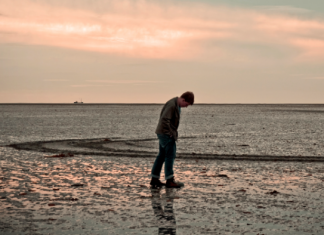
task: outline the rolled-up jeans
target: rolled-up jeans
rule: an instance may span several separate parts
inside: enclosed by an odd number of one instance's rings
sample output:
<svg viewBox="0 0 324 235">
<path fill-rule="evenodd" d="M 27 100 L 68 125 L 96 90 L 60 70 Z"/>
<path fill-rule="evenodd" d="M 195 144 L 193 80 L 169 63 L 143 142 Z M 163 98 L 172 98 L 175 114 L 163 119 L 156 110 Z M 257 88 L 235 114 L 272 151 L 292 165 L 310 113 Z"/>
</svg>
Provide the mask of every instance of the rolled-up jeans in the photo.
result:
<svg viewBox="0 0 324 235">
<path fill-rule="evenodd" d="M 159 141 L 159 152 L 153 165 L 150 177 L 158 178 L 159 180 L 161 171 L 163 164 L 165 164 L 164 168 L 165 170 L 165 178 L 166 180 L 172 178 L 174 175 L 173 168 L 174 162 L 176 155 L 176 143 L 174 139 L 174 138 L 164 134 L 157 134 Z"/>
</svg>

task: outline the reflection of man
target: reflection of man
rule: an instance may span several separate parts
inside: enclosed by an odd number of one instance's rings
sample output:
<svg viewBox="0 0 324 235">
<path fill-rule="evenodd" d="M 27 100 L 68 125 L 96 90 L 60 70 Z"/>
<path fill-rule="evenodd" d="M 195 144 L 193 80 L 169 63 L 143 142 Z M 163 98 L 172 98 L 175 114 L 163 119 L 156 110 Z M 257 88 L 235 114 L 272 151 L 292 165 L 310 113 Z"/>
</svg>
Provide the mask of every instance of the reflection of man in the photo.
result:
<svg viewBox="0 0 324 235">
<path fill-rule="evenodd" d="M 162 207 L 160 195 L 160 189 L 151 189 L 152 195 L 152 207 L 158 223 L 159 225 L 159 235 L 165 234 L 175 235 L 176 233 L 176 222 L 173 211 L 173 199 L 170 195 L 170 190 L 173 190 L 171 189 L 167 189 L 166 191 L 167 199 L 166 204 L 163 211 Z"/>
<path fill-rule="evenodd" d="M 175 182 L 174 177 L 173 166 L 176 155 L 176 141 L 178 137 L 178 128 L 180 119 L 181 107 L 186 107 L 194 104 L 194 94 L 191 92 L 185 92 L 179 97 L 173 98 L 166 103 L 162 109 L 160 117 L 156 131 L 159 141 L 159 153 L 157 157 L 152 168 L 151 175 L 152 178 L 150 184 L 153 188 L 160 187 L 164 185 L 169 188 L 181 188 L 184 184 L 180 182 Z M 166 185 L 159 180 L 161 171 L 163 164 L 165 164 L 165 179 L 167 180 Z"/>
</svg>

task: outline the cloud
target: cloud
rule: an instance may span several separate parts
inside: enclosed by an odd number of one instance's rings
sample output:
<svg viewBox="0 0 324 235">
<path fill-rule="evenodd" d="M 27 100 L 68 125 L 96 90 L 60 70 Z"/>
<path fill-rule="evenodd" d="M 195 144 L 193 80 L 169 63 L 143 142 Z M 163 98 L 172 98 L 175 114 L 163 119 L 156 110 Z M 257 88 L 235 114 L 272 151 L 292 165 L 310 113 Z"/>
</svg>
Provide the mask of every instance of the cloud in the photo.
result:
<svg viewBox="0 0 324 235">
<path fill-rule="evenodd" d="M 303 14 L 307 14 L 312 12 L 312 11 L 308 9 L 300 8 L 289 6 L 277 6 L 270 5 L 266 6 L 257 6 L 253 7 L 259 10 L 268 11 L 269 11 L 273 13 L 286 13 Z"/>
<path fill-rule="evenodd" d="M 108 85 L 100 85 L 86 84 L 77 84 L 75 85 L 71 85 L 71 87 L 99 87 L 110 86 Z"/>
<path fill-rule="evenodd" d="M 42 81 L 51 82 L 63 82 L 68 81 L 70 80 L 62 79 L 45 79 Z"/>
<path fill-rule="evenodd" d="M 164 83 L 160 81 L 156 81 L 138 80 L 87 80 L 84 82 L 88 82 L 85 84 L 75 84 L 70 86 L 73 87 L 104 87 L 118 85 L 143 85 L 147 84 Z"/>
<path fill-rule="evenodd" d="M 309 11 L 288 6 L 272 6 L 253 8 L 234 8 L 196 3 L 184 3 L 173 1 L 159 1 L 116 0 L 108 1 L 98 0 L 94 2 L 82 1 L 40 1 L 18 0 L 14 1 L 4 0 L 0 3 L 1 11 L 8 17 L 0 16 L 0 31 L 1 35 L 0 43 L 16 43 L 46 45 L 121 55 L 132 57 L 176 59 L 206 59 L 216 61 L 224 61 L 246 63 L 258 62 L 258 57 L 270 50 L 282 59 L 317 60 L 324 57 L 324 38 L 318 37 L 324 33 L 324 19 L 311 19 L 303 14 Z M 291 11 L 300 15 L 290 15 Z"/>
<path fill-rule="evenodd" d="M 319 76 L 317 77 L 307 77 L 303 79 L 312 80 L 324 80 L 324 76 Z"/>
<path fill-rule="evenodd" d="M 304 56 L 311 57 L 322 57 L 324 52 L 324 38 L 322 39 L 304 38 L 297 38 L 291 40 L 291 43 L 297 47 L 302 48 L 305 52 L 304 51 Z"/>
<path fill-rule="evenodd" d="M 118 84 L 142 84 L 151 83 L 149 84 L 154 83 L 163 83 L 160 81 L 156 81 L 140 80 L 87 80 L 87 82 L 97 83 L 101 83 Z"/>
</svg>

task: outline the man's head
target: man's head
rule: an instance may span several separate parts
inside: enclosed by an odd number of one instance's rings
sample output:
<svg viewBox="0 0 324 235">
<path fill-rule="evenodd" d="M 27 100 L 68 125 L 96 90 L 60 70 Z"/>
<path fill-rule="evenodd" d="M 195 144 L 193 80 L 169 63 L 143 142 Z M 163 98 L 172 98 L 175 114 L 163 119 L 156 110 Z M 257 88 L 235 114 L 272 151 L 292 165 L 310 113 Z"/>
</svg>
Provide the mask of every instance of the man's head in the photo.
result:
<svg viewBox="0 0 324 235">
<path fill-rule="evenodd" d="M 178 103 L 180 107 L 187 107 L 189 105 L 193 105 L 194 101 L 194 96 L 193 92 L 188 91 L 184 93 L 183 93 L 179 99 L 178 98 Z"/>
</svg>

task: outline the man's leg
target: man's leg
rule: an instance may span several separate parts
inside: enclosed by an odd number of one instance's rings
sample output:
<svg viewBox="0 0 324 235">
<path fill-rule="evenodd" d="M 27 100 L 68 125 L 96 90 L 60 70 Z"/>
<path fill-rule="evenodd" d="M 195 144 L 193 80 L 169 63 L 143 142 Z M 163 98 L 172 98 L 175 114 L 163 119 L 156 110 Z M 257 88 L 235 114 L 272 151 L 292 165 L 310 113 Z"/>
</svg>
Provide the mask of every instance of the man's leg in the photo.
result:
<svg viewBox="0 0 324 235">
<path fill-rule="evenodd" d="M 156 158 L 152 168 L 151 175 L 149 175 L 153 178 L 157 178 L 159 180 L 162 167 L 165 160 L 165 153 L 164 149 L 161 144 L 160 142 L 159 145 L 159 153 Z"/>
<path fill-rule="evenodd" d="M 173 168 L 174 162 L 176 155 L 176 143 L 174 139 L 170 139 L 169 143 L 165 146 L 165 179 L 167 180 L 172 178 L 173 176 L 174 178 L 174 173 Z"/>
<path fill-rule="evenodd" d="M 165 159 L 165 149 L 163 146 L 163 139 L 161 139 L 158 134 L 159 140 L 159 153 L 156 158 L 152 168 L 151 175 L 150 175 L 152 178 L 150 184 L 152 187 L 153 188 L 159 188 L 163 186 L 165 186 L 166 185 L 159 180 L 162 167 L 164 163 Z"/>
<path fill-rule="evenodd" d="M 176 143 L 174 139 L 173 138 L 166 147 L 165 152 L 165 177 L 167 181 L 166 183 L 166 187 L 169 188 L 179 188 L 183 186 L 184 186 L 184 184 L 180 182 L 176 182 L 174 179 L 174 175 L 173 168 L 174 162 L 176 155 Z"/>
</svg>

